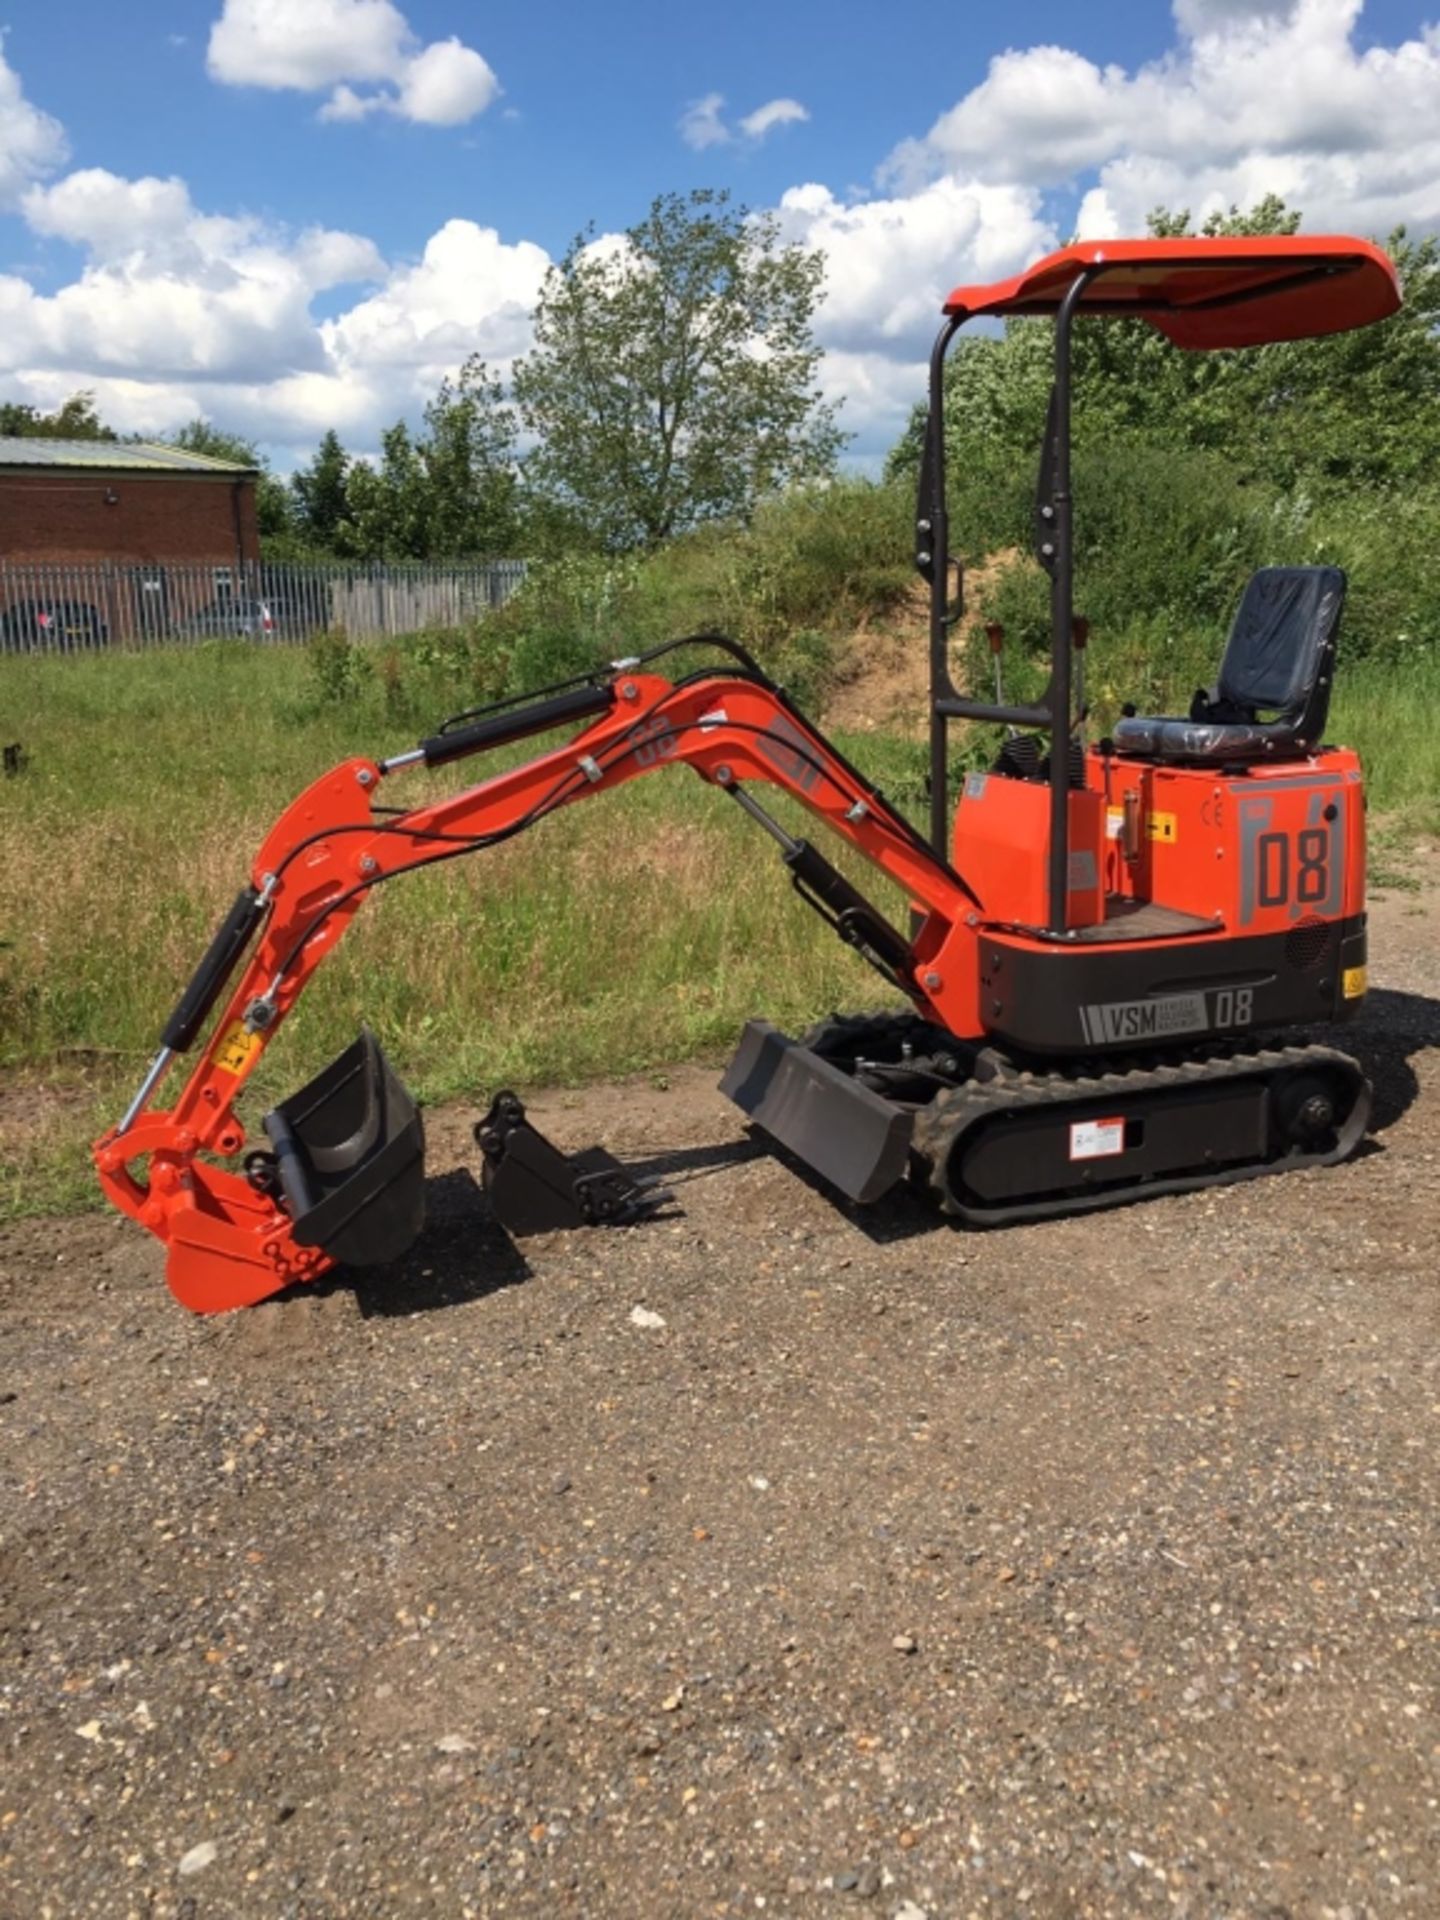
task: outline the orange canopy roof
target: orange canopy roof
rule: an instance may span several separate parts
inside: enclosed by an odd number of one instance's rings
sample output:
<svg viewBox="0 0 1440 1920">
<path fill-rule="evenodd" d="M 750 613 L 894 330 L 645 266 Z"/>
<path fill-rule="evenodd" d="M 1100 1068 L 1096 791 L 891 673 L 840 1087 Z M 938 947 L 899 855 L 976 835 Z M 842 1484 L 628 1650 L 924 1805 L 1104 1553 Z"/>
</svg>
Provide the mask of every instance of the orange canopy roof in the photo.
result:
<svg viewBox="0 0 1440 1920">
<path fill-rule="evenodd" d="M 1179 347 L 1191 349 L 1232 348 L 1341 332 L 1383 319 L 1397 310 L 1402 299 L 1395 268 L 1386 254 L 1368 241 L 1342 236 L 1287 236 L 1122 240 L 1077 243 L 1046 256 L 1015 277 L 989 285 L 957 287 L 943 309 L 952 316 L 1052 315 L 1078 273 L 1088 267 L 1103 268 L 1080 297 L 1084 311 L 1144 317 Z"/>
</svg>

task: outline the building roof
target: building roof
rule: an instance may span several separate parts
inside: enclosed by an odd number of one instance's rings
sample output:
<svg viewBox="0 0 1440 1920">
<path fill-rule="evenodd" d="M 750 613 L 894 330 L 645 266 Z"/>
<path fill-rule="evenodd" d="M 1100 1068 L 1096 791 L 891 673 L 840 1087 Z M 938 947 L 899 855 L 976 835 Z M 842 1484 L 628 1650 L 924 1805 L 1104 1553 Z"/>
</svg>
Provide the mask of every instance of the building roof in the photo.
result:
<svg viewBox="0 0 1440 1920">
<path fill-rule="evenodd" d="M 1093 275 L 1079 299 L 1081 310 L 1142 317 L 1178 346 L 1189 349 L 1229 348 L 1335 333 L 1381 320 L 1400 307 L 1401 295 L 1394 263 L 1372 243 L 1350 237 L 1297 235 L 1159 238 L 1076 243 L 1044 258 L 1014 278 L 989 285 L 958 287 L 945 303 L 945 312 L 959 317 L 1052 314 L 1082 271 Z"/>
<path fill-rule="evenodd" d="M 0 436 L 0 468 L 86 469 L 90 470 L 239 476 L 254 473 L 256 468 L 169 446 L 138 443 Z"/>
</svg>

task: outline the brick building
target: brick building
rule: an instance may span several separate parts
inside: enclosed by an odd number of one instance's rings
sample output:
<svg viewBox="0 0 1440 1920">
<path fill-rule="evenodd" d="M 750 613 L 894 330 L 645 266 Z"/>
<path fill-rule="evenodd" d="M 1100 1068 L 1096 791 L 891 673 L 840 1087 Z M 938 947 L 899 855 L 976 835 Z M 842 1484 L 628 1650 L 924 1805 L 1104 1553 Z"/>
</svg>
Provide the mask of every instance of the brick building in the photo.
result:
<svg viewBox="0 0 1440 1920">
<path fill-rule="evenodd" d="M 106 562 L 135 565 L 180 561 L 236 566 L 259 561 L 254 470 L 171 447 L 91 441 L 64 441 L 0 437 L 0 558 L 9 563 L 62 564 Z"/>
<path fill-rule="evenodd" d="M 184 614 L 175 601 L 223 597 L 259 560 L 255 470 L 202 455 L 157 445 L 0 436 L 0 610 L 56 592 L 97 605 L 108 628 L 118 635 Z"/>
</svg>

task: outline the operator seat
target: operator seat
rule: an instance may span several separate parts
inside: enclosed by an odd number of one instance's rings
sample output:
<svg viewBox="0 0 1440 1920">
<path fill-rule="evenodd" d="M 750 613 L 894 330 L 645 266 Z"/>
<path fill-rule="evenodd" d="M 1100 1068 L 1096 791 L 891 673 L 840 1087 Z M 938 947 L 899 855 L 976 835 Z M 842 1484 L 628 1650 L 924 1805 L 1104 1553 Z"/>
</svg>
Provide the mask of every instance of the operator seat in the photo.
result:
<svg viewBox="0 0 1440 1920">
<path fill-rule="evenodd" d="M 1119 721 L 1113 735 L 1116 751 L 1130 757 L 1190 765 L 1245 766 L 1269 760 L 1307 757 L 1320 741 L 1328 714 L 1339 620 L 1348 581 L 1343 570 L 1332 565 L 1260 568 L 1247 584 L 1229 636 L 1215 689 L 1195 694 L 1188 719 L 1131 715 Z"/>
</svg>

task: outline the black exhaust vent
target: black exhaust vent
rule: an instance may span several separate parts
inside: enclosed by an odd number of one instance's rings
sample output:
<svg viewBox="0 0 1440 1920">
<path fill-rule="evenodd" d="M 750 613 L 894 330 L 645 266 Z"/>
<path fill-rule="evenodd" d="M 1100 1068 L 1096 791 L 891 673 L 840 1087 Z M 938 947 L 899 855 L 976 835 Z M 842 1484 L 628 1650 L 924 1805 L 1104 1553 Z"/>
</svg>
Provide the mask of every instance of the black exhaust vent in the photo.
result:
<svg viewBox="0 0 1440 1920">
<path fill-rule="evenodd" d="M 1306 971 L 1313 969 L 1327 956 L 1331 944 L 1332 924 L 1314 916 L 1307 916 L 1296 923 L 1286 936 L 1285 955 L 1288 964 L 1297 970 Z"/>
</svg>

